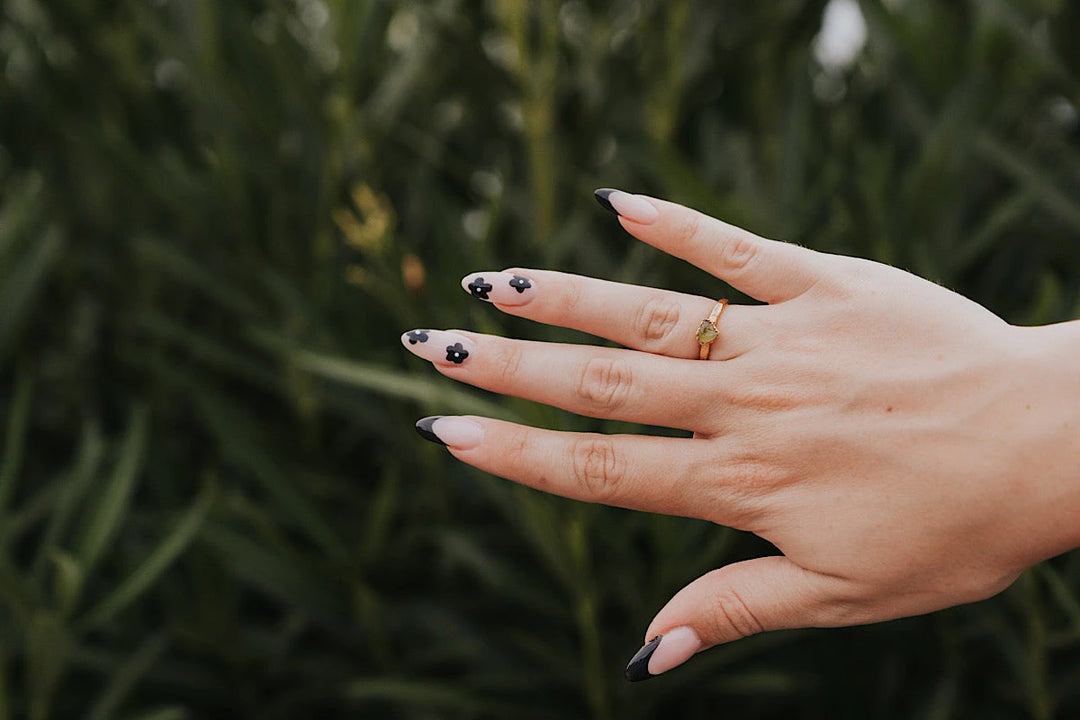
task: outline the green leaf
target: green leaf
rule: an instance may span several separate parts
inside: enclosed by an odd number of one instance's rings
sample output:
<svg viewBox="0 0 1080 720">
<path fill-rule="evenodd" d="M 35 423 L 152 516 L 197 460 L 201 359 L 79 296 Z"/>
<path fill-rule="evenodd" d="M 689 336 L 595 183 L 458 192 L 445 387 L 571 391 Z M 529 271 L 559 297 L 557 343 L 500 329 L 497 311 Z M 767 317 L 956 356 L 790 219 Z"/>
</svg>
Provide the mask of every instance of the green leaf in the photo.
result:
<svg viewBox="0 0 1080 720">
<path fill-rule="evenodd" d="M 36 608 L 42 604 L 41 600 L 14 566 L 9 558 L 5 555 L 0 555 L 0 600 L 6 605 L 14 624 L 19 630 L 24 632 L 30 621 Z"/>
<path fill-rule="evenodd" d="M 503 406 L 483 399 L 455 387 L 445 380 L 424 377 L 303 349 L 290 344 L 285 340 L 262 333 L 257 333 L 254 338 L 271 348 L 281 352 L 298 367 L 325 379 L 392 397 L 411 400 L 428 407 L 437 407 L 447 412 L 480 415 L 511 420 L 517 419 L 513 413 Z"/>
<path fill-rule="evenodd" d="M 11 704 L 11 697 L 7 680 L 7 674 L 5 665 L 0 664 L 0 720 L 11 720 L 12 716 L 10 708 Z"/>
<path fill-rule="evenodd" d="M 55 227 L 51 227 L 29 249 L 0 285 L 0 365 L 12 352 L 12 348 L 24 325 L 30 321 L 35 300 L 43 290 L 50 271 L 60 258 L 64 243 L 60 231 Z"/>
<path fill-rule="evenodd" d="M 130 716 L 129 720 L 187 720 L 190 716 L 189 712 L 184 708 L 180 707 L 165 707 L 144 712 Z"/>
<path fill-rule="evenodd" d="M 248 584 L 269 596 L 301 610 L 325 624 L 339 623 L 343 612 L 336 586 L 340 579 L 321 576 L 304 561 L 304 557 L 285 547 L 254 538 L 249 535 L 215 523 L 208 526 L 204 533 L 205 540 L 236 580 Z"/>
<path fill-rule="evenodd" d="M 1032 200 L 1054 215 L 1065 224 L 1075 233 L 1080 232 L 1080 203 L 1069 193 L 1061 189 L 1051 181 L 1053 176 L 1048 168 L 1039 167 L 1001 140 L 989 134 L 983 134 L 977 138 L 975 146 L 980 156 L 1003 173 L 1013 178 L 1028 194 Z"/>
<path fill-rule="evenodd" d="M 22 464 L 26 444 L 32 401 L 34 381 L 32 375 L 21 369 L 16 378 L 15 392 L 7 422 L 7 431 L 5 435 L 4 453 L 0 468 L 0 517 L 4 517 L 4 512 L 14 493 L 17 480 Z"/>
<path fill-rule="evenodd" d="M 433 710 L 453 710 L 499 717 L 529 718 L 550 717 L 549 713 L 539 708 L 531 708 L 497 702 L 479 696 L 462 685 L 426 681 L 388 678 L 368 678 L 349 681 L 342 686 L 342 696 L 353 703 L 377 701 L 388 701 L 403 707 L 411 706 Z"/>
<path fill-rule="evenodd" d="M 54 592 L 57 611 L 61 617 L 66 618 L 77 604 L 81 592 L 84 576 L 82 569 L 76 560 L 67 553 L 58 549 L 53 551 L 50 557 L 54 566 Z"/>
<path fill-rule="evenodd" d="M 113 672 L 108 684 L 102 691 L 86 716 L 87 720 L 107 720 L 116 717 L 116 710 L 129 694 L 136 684 L 152 667 L 169 645 L 167 635 L 160 633 L 150 637 L 118 668 Z"/>
<path fill-rule="evenodd" d="M 85 573 L 90 573 L 116 534 L 127 512 L 142 462 L 146 444 L 148 426 L 147 413 L 143 407 L 133 411 L 112 476 L 101 491 L 97 505 L 87 518 L 77 549 L 78 560 Z"/>
<path fill-rule="evenodd" d="M 74 644 L 70 633 L 58 617 L 47 611 L 41 610 L 36 612 L 30 622 L 26 637 L 27 671 L 26 683 L 29 701 L 29 716 L 31 720 L 44 720 L 49 717 L 49 712 L 56 688 L 67 667 Z"/>
<path fill-rule="evenodd" d="M 207 485 L 200 492 L 191 505 L 169 533 L 140 565 L 121 583 L 92 609 L 80 623 L 82 630 L 92 629 L 110 620 L 115 614 L 134 601 L 151 586 L 154 582 L 186 549 L 196 537 L 207 517 L 214 501 L 215 493 L 213 485 Z"/>
<path fill-rule="evenodd" d="M 194 396 L 194 401 L 210 430 L 217 435 L 224 457 L 232 464 L 251 474 L 274 499 L 278 507 L 294 519 L 302 527 L 327 555 L 342 560 L 346 555 L 346 550 L 336 531 L 310 499 L 297 486 L 293 478 L 279 467 L 269 447 L 258 436 L 253 437 L 248 429 L 257 426 L 256 419 L 239 415 L 238 411 L 223 404 L 209 394 L 200 392 Z"/>
<path fill-rule="evenodd" d="M 186 255 L 172 244 L 163 240 L 146 237 L 141 237 L 133 243 L 134 252 L 150 266 L 168 274 L 182 283 L 195 289 L 217 306 L 239 316 L 248 316 L 257 315 L 257 305 L 233 284 L 221 282 L 221 278 L 214 276 L 205 267 Z"/>
<path fill-rule="evenodd" d="M 31 574 L 40 585 L 45 568 L 45 564 L 59 544 L 77 508 L 96 478 L 105 450 L 105 443 L 96 424 L 87 422 L 83 427 L 83 433 L 78 452 L 71 469 L 64 480 L 55 505 L 52 510 L 40 540 L 36 556 L 32 564 Z"/>
</svg>

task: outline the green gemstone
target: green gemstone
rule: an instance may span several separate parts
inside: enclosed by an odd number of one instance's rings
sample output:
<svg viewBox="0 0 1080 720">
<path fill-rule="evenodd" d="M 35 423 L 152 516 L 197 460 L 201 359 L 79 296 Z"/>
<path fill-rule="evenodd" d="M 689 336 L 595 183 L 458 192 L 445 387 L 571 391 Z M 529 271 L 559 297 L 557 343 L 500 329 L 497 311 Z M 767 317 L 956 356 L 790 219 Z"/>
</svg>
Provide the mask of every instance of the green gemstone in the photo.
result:
<svg viewBox="0 0 1080 720">
<path fill-rule="evenodd" d="M 702 321 L 702 322 L 697 331 L 697 336 L 699 344 L 707 344 L 715 340 L 718 336 L 718 331 L 714 324 L 707 319 Z"/>
</svg>

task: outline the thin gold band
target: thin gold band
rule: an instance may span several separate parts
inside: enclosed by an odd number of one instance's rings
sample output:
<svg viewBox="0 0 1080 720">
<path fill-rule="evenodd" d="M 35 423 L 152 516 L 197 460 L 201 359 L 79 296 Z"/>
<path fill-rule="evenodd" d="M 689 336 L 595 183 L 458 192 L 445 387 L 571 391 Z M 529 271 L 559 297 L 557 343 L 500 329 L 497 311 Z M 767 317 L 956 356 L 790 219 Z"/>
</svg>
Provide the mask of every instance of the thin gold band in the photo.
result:
<svg viewBox="0 0 1080 720">
<path fill-rule="evenodd" d="M 723 311 L 728 303 L 728 299 L 720 299 L 715 305 L 707 318 L 703 320 L 698 330 L 697 337 L 700 346 L 699 353 L 699 359 L 704 360 L 708 359 L 712 343 L 716 340 L 719 334 L 717 327 L 717 323 Z"/>
</svg>

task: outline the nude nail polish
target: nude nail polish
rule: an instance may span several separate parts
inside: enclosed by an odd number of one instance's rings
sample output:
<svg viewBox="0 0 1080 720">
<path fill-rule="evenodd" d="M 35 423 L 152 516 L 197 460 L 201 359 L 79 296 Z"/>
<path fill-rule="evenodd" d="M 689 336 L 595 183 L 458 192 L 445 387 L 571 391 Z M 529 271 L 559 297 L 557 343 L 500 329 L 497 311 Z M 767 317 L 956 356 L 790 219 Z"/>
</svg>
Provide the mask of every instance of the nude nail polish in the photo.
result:
<svg viewBox="0 0 1080 720">
<path fill-rule="evenodd" d="M 702 644 L 698 635 L 691 627 L 679 627 L 654 638 L 644 645 L 631 660 L 626 669 L 626 678 L 633 682 L 639 682 L 663 673 L 683 663 L 701 649 Z"/>
<path fill-rule="evenodd" d="M 599 204 L 607 210 L 631 222 L 644 225 L 653 224 L 659 217 L 659 212 L 655 205 L 643 196 L 630 194 L 616 189 L 604 188 L 593 191 Z"/>
<path fill-rule="evenodd" d="M 422 329 L 417 329 L 402 334 L 401 341 L 404 347 L 417 356 L 434 363 L 442 365 L 461 365 L 474 355 L 475 349 L 474 343 L 468 337 L 449 331 Z"/>
<path fill-rule="evenodd" d="M 505 272 L 478 272 L 465 276 L 461 282 L 462 288 L 475 298 L 501 305 L 518 306 L 528 303 L 534 296 L 536 292 L 536 282 L 531 278 L 520 274 Z"/>
<path fill-rule="evenodd" d="M 430 416 L 417 421 L 416 430 L 424 439 L 456 449 L 463 450 L 471 449 L 477 446 L 482 442 L 484 435 L 483 427 L 479 424 L 466 418 L 453 416 Z"/>
</svg>

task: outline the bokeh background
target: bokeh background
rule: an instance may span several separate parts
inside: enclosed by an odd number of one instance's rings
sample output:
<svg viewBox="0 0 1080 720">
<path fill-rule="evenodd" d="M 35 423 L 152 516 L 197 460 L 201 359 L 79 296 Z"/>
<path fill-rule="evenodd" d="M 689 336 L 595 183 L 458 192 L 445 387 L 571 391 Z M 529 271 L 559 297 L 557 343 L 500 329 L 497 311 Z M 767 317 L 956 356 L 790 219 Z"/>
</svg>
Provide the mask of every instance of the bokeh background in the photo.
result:
<svg viewBox="0 0 1080 720">
<path fill-rule="evenodd" d="M 532 265 L 715 296 L 730 293 L 711 277 L 631 240 L 592 200 L 591 189 L 610 185 L 678 200 L 768 236 L 898 265 L 971 296 L 1015 324 L 1049 323 L 1080 317 L 1080 8 L 1067 0 L 611 0 L 3 0 L 0 42 L 0 718 L 380 718 L 1080 718 L 1080 554 L 1036 566 L 1000 597 L 971 606 L 865 628 L 768 633 L 713 650 L 659 680 L 631 686 L 621 676 L 651 617 L 684 583 L 726 562 L 773 551 L 756 538 L 696 521 L 652 516 L 547 497 L 463 467 L 412 432 L 419 416 L 472 411 L 568 430 L 639 431 L 453 385 L 399 347 L 398 334 L 413 327 L 462 327 L 520 337 L 588 342 L 589 338 L 504 316 L 460 292 L 459 278 L 472 270 Z"/>
</svg>

